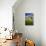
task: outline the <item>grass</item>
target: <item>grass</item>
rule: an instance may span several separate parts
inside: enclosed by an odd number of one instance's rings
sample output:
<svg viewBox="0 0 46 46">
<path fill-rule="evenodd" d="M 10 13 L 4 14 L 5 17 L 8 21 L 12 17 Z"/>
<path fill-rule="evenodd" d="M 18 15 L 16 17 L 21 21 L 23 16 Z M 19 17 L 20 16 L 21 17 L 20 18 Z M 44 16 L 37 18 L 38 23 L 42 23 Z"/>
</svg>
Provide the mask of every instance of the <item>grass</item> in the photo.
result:
<svg viewBox="0 0 46 46">
<path fill-rule="evenodd" d="M 25 25 L 33 25 L 33 21 L 30 17 L 29 19 L 25 20 Z"/>
</svg>

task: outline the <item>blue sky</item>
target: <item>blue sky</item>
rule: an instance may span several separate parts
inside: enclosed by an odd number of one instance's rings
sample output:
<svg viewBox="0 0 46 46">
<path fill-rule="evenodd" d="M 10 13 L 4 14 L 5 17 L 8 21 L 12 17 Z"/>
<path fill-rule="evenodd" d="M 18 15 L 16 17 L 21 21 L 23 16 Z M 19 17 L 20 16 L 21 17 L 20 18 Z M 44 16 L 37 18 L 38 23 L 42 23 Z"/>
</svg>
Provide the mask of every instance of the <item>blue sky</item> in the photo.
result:
<svg viewBox="0 0 46 46">
<path fill-rule="evenodd" d="M 25 13 L 25 16 L 32 16 L 34 14 L 32 13 Z"/>
</svg>

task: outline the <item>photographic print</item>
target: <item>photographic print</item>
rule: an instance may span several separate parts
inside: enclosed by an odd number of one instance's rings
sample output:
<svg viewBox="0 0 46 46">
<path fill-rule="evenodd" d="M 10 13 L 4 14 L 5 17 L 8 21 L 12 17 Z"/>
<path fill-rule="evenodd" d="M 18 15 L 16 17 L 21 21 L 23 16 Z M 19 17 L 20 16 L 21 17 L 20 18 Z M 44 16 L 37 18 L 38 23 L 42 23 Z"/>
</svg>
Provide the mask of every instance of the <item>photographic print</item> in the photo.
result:
<svg viewBox="0 0 46 46">
<path fill-rule="evenodd" d="M 33 25 L 33 13 L 25 13 L 25 25 Z"/>
</svg>

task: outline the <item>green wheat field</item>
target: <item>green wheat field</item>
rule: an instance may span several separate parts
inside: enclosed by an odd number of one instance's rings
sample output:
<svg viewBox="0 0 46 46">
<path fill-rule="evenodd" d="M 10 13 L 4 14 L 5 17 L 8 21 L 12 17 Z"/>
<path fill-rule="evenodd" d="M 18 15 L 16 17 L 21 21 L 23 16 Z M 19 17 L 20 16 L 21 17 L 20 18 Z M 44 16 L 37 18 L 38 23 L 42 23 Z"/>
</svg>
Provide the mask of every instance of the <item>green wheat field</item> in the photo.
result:
<svg viewBox="0 0 46 46">
<path fill-rule="evenodd" d="M 25 25 L 33 25 L 33 17 L 27 16 L 25 18 Z"/>
</svg>

